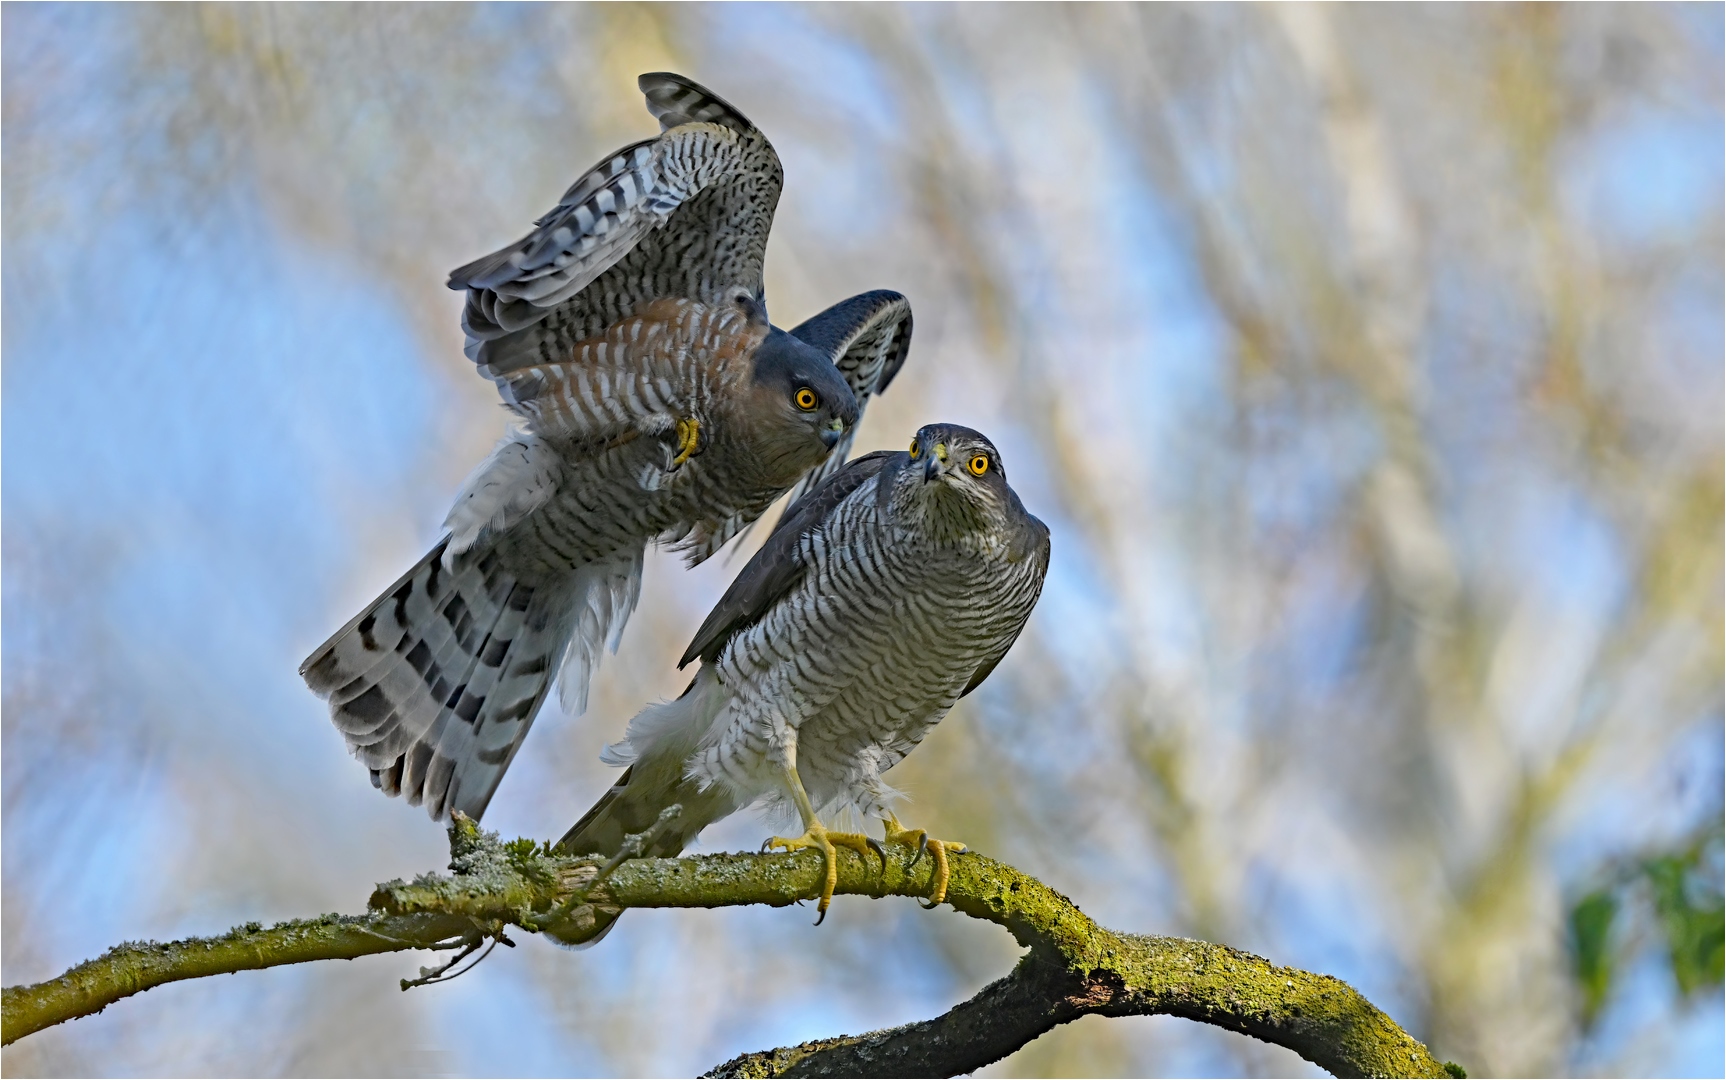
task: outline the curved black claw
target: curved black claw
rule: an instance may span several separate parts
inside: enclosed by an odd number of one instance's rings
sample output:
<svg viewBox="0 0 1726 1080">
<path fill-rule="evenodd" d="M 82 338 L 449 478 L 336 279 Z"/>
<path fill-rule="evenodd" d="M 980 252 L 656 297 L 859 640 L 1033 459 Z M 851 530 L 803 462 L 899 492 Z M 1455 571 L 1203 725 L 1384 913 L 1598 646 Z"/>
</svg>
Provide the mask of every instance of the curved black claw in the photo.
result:
<svg viewBox="0 0 1726 1080">
<path fill-rule="evenodd" d="M 926 910 L 932 910 L 939 906 L 939 903 L 933 902 L 926 902 L 924 898 L 918 898 L 917 903 Z"/>
<path fill-rule="evenodd" d="M 907 867 L 907 873 L 916 867 L 924 855 L 928 848 L 928 837 L 926 833 L 917 846 L 915 855 L 912 861 Z"/>
<path fill-rule="evenodd" d="M 821 925 L 824 921 L 827 912 L 824 908 L 820 912 L 814 925 L 817 926 Z"/>
<path fill-rule="evenodd" d="M 887 865 L 887 857 L 884 845 L 880 842 L 871 837 L 866 839 L 866 843 L 870 849 L 878 855 L 881 863 L 881 871 L 884 875 Z"/>
<path fill-rule="evenodd" d="M 768 853 L 771 842 L 771 838 L 770 840 L 764 841 L 759 850 L 759 853 Z"/>
</svg>

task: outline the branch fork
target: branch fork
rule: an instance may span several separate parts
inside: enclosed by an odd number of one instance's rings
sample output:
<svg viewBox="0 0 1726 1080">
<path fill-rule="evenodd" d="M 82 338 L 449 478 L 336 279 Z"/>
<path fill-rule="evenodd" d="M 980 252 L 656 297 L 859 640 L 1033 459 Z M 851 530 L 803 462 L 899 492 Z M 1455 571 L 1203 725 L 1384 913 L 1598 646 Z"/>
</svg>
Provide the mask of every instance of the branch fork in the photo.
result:
<svg viewBox="0 0 1726 1080">
<path fill-rule="evenodd" d="M 1028 951 L 1011 973 L 940 1017 L 894 1029 L 742 1055 L 712 1070 L 713 1076 L 947 1076 L 969 1072 L 1004 1057 L 1059 1024 L 1087 1015 L 1178 1015 L 1286 1046 L 1338 1076 L 1461 1076 L 1461 1069 L 1439 1060 L 1347 984 L 1328 976 L 1287 968 L 1230 947 L 1183 939 L 1119 933 L 1100 927 L 1057 890 L 974 851 L 951 861 L 946 899 L 957 911 L 1005 927 Z M 230 972 L 412 949 L 462 950 L 455 958 L 402 982 L 403 988 L 443 981 L 488 939 L 510 945 L 504 931 L 513 926 L 573 944 L 591 940 L 629 907 L 711 908 L 746 904 L 791 905 L 813 894 L 824 871 L 819 860 L 790 855 L 724 854 L 665 859 L 637 857 L 677 815 L 674 807 L 612 860 L 563 856 L 532 840 L 502 841 L 459 814 L 451 825 L 451 872 L 378 885 L 363 916 L 328 915 L 263 927 L 253 923 L 216 938 L 124 944 L 49 981 L 3 991 L 4 1044 L 165 983 Z M 933 861 L 891 846 L 883 868 L 847 849 L 839 849 L 836 895 L 922 897 L 932 887 Z"/>
</svg>

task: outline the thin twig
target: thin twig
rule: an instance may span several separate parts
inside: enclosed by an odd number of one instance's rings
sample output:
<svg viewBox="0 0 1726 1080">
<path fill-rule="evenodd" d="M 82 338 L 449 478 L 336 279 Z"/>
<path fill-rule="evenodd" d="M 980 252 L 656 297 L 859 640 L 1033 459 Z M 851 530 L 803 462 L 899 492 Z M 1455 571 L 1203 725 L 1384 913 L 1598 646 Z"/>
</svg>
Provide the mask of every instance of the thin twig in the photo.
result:
<svg viewBox="0 0 1726 1080">
<path fill-rule="evenodd" d="M 404 992 L 413 987 L 427 985 L 440 981 L 445 973 L 452 967 L 474 953 L 486 941 L 483 937 L 475 936 L 467 941 L 463 950 L 445 963 L 432 967 L 421 966 L 420 971 L 420 978 L 411 980 L 405 978 L 400 981 L 401 988 Z"/>
<path fill-rule="evenodd" d="M 467 944 L 471 938 L 467 935 L 452 937 L 447 940 L 428 944 L 423 944 L 389 935 L 364 927 L 355 927 L 358 932 L 401 947 L 431 951 L 440 951 L 459 948 Z"/>
<path fill-rule="evenodd" d="M 483 953 L 465 968 L 452 974 L 445 974 L 451 968 L 478 949 L 485 938 L 475 938 L 463 952 L 454 957 L 446 963 L 433 968 L 421 967 L 421 978 L 411 980 L 405 979 L 401 980 L 401 988 L 404 992 L 414 987 L 450 981 L 472 970 L 485 960 L 500 942 L 514 948 L 514 943 L 510 941 L 500 932 L 493 937 Z"/>
</svg>

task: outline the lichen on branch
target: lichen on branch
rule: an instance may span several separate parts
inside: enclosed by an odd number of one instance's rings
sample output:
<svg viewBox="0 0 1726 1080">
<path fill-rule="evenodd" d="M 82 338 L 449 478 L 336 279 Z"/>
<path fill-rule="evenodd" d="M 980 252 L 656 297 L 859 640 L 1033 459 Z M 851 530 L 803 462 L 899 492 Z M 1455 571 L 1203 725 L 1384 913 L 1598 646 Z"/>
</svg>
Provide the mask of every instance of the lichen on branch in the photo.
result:
<svg viewBox="0 0 1726 1080">
<path fill-rule="evenodd" d="M 713 1076 L 955 1075 L 1000 1059 L 1057 1025 L 1093 1013 L 1110 1016 L 1165 1014 L 1185 1017 L 1284 1045 L 1338 1076 L 1460 1076 L 1345 983 L 1222 946 L 1183 939 L 1122 934 L 1099 927 L 1058 891 L 1004 864 L 970 852 L 952 857 L 946 900 L 962 913 L 1004 926 L 1028 952 L 1011 974 L 940 1017 L 887 1031 L 744 1055 L 714 1070 Z M 789 905 L 814 894 L 823 867 L 819 853 L 733 854 L 618 861 L 565 857 L 527 839 L 505 843 L 459 815 L 451 828 L 451 872 L 378 885 L 363 916 L 328 915 L 264 927 L 251 923 L 220 937 L 122 945 L 45 983 L 4 989 L 4 1043 L 168 982 L 236 971 L 394 951 L 469 947 L 514 927 L 576 944 L 591 938 L 628 907 L 712 908 L 750 904 Z M 932 861 L 890 844 L 885 866 L 840 848 L 837 895 L 922 897 L 931 889 Z"/>
</svg>

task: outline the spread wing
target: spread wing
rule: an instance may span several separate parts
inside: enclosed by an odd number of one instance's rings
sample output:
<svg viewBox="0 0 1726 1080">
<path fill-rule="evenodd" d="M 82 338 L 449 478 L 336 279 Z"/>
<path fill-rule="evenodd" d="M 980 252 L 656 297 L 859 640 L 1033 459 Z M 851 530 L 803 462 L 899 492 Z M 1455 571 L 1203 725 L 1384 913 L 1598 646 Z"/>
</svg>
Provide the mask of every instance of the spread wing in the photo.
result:
<svg viewBox="0 0 1726 1080">
<path fill-rule="evenodd" d="M 882 471 L 891 461 L 908 458 L 905 452 L 877 451 L 852 462 L 823 484 L 791 505 L 768 539 L 740 573 L 701 626 L 679 663 L 681 668 L 696 658 L 712 661 L 732 635 L 756 622 L 801 579 L 808 566 L 802 561 L 799 540 L 828 517 L 847 497 Z"/>
<path fill-rule="evenodd" d="M 463 322 L 468 338 L 466 352 L 494 380 L 522 367 L 562 362 L 575 343 L 591 339 L 653 300 L 685 298 L 717 305 L 760 295 L 765 245 L 782 184 L 782 166 L 764 135 L 723 99 L 688 79 L 669 73 L 649 73 L 638 80 L 650 111 L 661 122 L 662 135 L 627 146 L 580 178 L 524 239 L 452 272 L 449 287 L 468 290 Z"/>
<path fill-rule="evenodd" d="M 914 325 L 909 301 L 901 294 L 888 290 L 876 290 L 851 297 L 828 308 L 795 327 L 790 333 L 828 355 L 853 390 L 859 412 L 859 424 L 870 398 L 886 389 L 906 360 Z M 816 488 L 844 467 L 856 430 L 855 423 L 818 468 L 811 470 L 793 491 L 794 501 Z"/>
<path fill-rule="evenodd" d="M 678 298 L 646 305 L 639 313 L 610 326 L 602 336 L 573 344 L 560 363 L 530 364 L 498 374 L 494 379 L 507 406 L 525 421 L 534 433 L 604 445 L 637 434 L 662 435 L 693 408 L 699 385 L 712 370 L 753 352 L 767 334 L 766 323 L 754 321 L 735 305 L 717 308 Z"/>
</svg>

